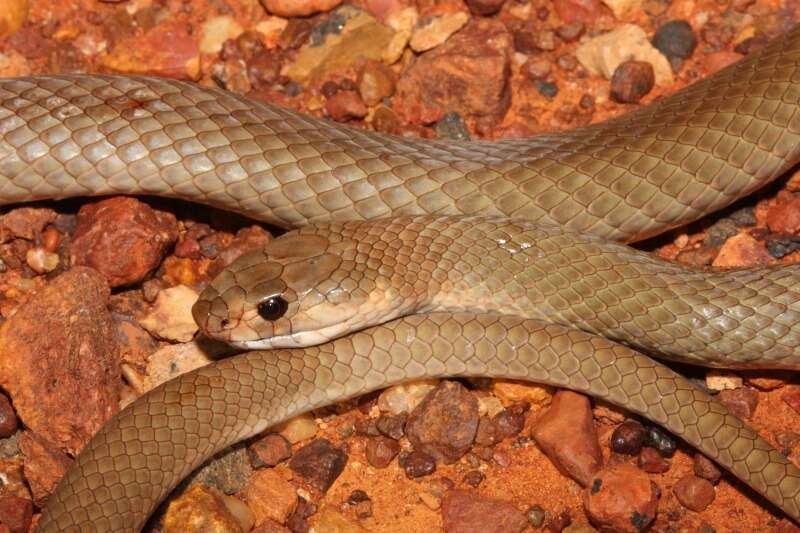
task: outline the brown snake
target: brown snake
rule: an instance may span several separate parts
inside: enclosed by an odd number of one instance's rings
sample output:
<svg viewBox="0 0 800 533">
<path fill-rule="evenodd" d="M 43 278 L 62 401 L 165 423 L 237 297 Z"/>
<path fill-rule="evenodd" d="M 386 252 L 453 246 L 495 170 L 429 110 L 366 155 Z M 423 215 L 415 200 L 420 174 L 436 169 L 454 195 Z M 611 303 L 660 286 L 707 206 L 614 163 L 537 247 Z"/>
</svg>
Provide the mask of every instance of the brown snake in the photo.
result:
<svg viewBox="0 0 800 533">
<path fill-rule="evenodd" d="M 672 371 L 610 338 L 671 357 L 712 365 L 797 367 L 800 356 L 796 267 L 703 274 L 661 262 L 604 239 L 633 241 L 697 219 L 764 185 L 800 160 L 800 29 L 794 30 L 763 50 L 701 82 L 646 107 L 605 123 L 530 139 L 467 143 L 406 139 L 342 127 L 224 92 L 179 81 L 121 77 L 61 76 L 0 80 L 0 202 L 8 203 L 86 195 L 151 194 L 194 200 L 290 227 L 315 224 L 272 242 L 268 259 L 260 253 L 243 256 L 207 290 L 194 312 L 207 333 L 243 344 L 277 334 L 274 346 L 323 340 L 382 320 L 397 319 L 312 348 L 247 353 L 167 382 L 122 411 L 84 449 L 47 503 L 39 531 L 126 531 L 138 529 L 179 480 L 215 452 L 302 411 L 412 378 L 452 375 L 502 376 L 553 383 L 604 398 L 661 424 L 701 450 L 796 519 L 800 518 L 800 471 L 719 404 Z M 264 321 L 261 304 L 271 297 L 281 312 Z M 472 215 L 515 218 L 444 218 L 440 215 Z M 397 318 L 412 311 L 434 314 Z"/>
</svg>

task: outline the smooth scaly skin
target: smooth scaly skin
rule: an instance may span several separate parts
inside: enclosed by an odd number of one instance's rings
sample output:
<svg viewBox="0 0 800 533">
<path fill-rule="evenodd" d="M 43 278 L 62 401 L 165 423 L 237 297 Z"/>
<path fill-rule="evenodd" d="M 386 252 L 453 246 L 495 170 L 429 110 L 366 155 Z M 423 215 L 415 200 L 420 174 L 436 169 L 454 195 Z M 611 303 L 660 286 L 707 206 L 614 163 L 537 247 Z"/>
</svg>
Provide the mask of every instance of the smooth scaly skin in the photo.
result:
<svg viewBox="0 0 800 533">
<path fill-rule="evenodd" d="M 315 347 L 302 349 L 248 352 L 186 374 L 164 384 L 122 411 L 88 444 L 48 502 L 38 531 L 45 533 L 60 531 L 128 531 L 140 528 L 155 505 L 178 482 L 213 453 L 299 413 L 407 380 L 439 376 L 487 376 L 528 380 L 566 387 L 602 398 L 644 416 L 678 434 L 794 517 L 800 516 L 800 471 L 718 402 L 660 363 L 601 337 L 563 327 L 520 318 L 461 314 L 433 314 L 408 317 Z"/>
<path fill-rule="evenodd" d="M 463 144 L 393 138 L 326 123 L 219 91 L 166 80 L 74 76 L 0 80 L 0 201 L 7 203 L 81 195 L 129 193 L 171 196 L 207 203 L 285 225 L 300 225 L 310 221 L 358 219 L 417 213 L 503 215 L 551 222 L 616 240 L 634 240 L 695 219 L 753 191 L 780 174 L 798 159 L 800 132 L 798 72 L 800 61 L 800 29 L 795 30 L 763 51 L 671 97 L 607 123 L 526 140 Z M 105 489 L 71 493 L 100 474 L 92 473 L 93 455 L 89 451 L 58 489 L 42 523 L 46 531 L 52 518 L 71 519 L 58 511 L 56 501 L 69 501 L 80 506 Z M 797 518 L 796 491 L 780 486 L 778 455 L 773 454 L 763 472 L 769 484 L 780 487 L 775 497 L 789 515 Z M 151 501 L 137 509 L 143 518 L 171 486 L 141 469 L 135 485 L 126 480 L 125 492 L 155 490 Z M 160 448 L 161 462 L 201 449 L 177 447 L 164 432 L 151 440 L 129 441 L 128 445 Z M 116 477 L 132 459 L 125 449 L 119 456 L 100 465 L 105 476 Z M 138 400 L 133 410 L 166 408 L 155 395 Z M 237 422 L 227 435 L 237 439 L 244 431 L 237 404 L 227 406 Z M 103 521 L 82 522 L 77 510 L 78 529 L 89 529 Z M 740 450 L 745 439 L 723 445 L 724 451 Z M 104 432 L 88 448 L 102 451 Z M 743 475 L 743 479 L 758 488 L 758 476 Z M 117 512 L 108 503 L 91 512 Z M 231 380 L 248 378 L 229 369 Z M 191 396 L 183 410 L 196 410 Z M 137 427 L 147 432 L 145 420 L 136 420 Z M 754 454 L 754 461 L 764 461 L 765 454 Z M 363 385 L 350 393 L 367 392 Z"/>
</svg>

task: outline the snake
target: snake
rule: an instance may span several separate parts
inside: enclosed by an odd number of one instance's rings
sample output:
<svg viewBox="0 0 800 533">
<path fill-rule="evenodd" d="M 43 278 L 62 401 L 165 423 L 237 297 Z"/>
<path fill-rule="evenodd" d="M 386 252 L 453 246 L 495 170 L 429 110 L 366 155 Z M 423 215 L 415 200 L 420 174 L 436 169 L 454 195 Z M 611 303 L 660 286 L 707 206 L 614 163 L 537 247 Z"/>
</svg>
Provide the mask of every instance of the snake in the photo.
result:
<svg viewBox="0 0 800 533">
<path fill-rule="evenodd" d="M 218 451 L 299 413 L 407 380 L 445 376 L 484 376 L 531 380 L 573 389 L 607 400 L 662 425 L 720 464 L 794 520 L 800 519 L 800 470 L 720 403 L 650 355 L 711 366 L 796 369 L 800 363 L 798 267 L 786 266 L 718 272 L 691 269 L 663 261 L 625 245 L 695 220 L 763 187 L 800 161 L 800 28 L 796 28 L 740 61 L 669 96 L 605 122 L 530 138 L 483 141 L 424 140 L 357 129 L 186 81 L 136 76 L 60 75 L 0 79 L 0 201 L 3 205 L 80 196 L 149 195 L 179 198 L 235 212 L 293 230 L 269 243 L 265 250 L 244 254 L 207 286 L 192 311 L 204 334 L 251 350 L 181 376 L 158 387 L 123 409 L 82 450 L 44 506 L 37 531 L 137 531 L 182 478 Z"/>
</svg>

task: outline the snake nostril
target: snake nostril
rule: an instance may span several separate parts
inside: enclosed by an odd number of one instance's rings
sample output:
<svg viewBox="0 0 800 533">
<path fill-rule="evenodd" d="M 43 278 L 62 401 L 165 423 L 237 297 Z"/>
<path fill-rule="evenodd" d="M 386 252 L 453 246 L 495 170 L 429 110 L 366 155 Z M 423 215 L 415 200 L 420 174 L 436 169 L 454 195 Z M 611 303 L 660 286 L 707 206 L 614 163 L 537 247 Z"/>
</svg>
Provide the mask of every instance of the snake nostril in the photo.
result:
<svg viewBox="0 0 800 533">
<path fill-rule="evenodd" d="M 223 328 L 227 328 L 230 324 L 230 319 L 226 318 L 220 321 L 220 326 Z"/>
</svg>

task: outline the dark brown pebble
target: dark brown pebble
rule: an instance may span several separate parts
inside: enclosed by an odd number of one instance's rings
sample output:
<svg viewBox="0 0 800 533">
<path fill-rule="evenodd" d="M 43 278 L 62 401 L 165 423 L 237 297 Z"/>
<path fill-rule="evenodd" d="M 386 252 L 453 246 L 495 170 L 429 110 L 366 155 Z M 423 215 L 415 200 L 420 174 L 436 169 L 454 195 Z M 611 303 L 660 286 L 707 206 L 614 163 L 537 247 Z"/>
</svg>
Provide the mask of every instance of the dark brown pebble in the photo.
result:
<svg viewBox="0 0 800 533">
<path fill-rule="evenodd" d="M 401 123 L 399 118 L 392 109 L 384 106 L 378 106 L 372 116 L 372 124 L 376 131 L 387 133 L 395 134 L 401 129 Z"/>
<path fill-rule="evenodd" d="M 662 456 L 669 458 L 673 456 L 677 448 L 677 444 L 674 438 L 665 432 L 660 428 L 656 426 L 648 426 L 645 441 L 645 445 L 655 448 Z"/>
<path fill-rule="evenodd" d="M 475 443 L 481 446 L 485 446 L 489 447 L 494 445 L 501 441 L 502 437 L 499 429 L 496 423 L 491 419 L 485 416 L 480 418 L 477 431 L 475 438 Z"/>
<path fill-rule="evenodd" d="M 742 387 L 735 389 L 727 389 L 720 392 L 717 397 L 732 413 L 741 418 L 747 420 L 751 419 L 757 407 L 759 399 L 757 391 L 747 387 Z"/>
<path fill-rule="evenodd" d="M 384 468 L 388 466 L 400 451 L 400 446 L 396 440 L 383 436 L 376 436 L 369 439 L 366 446 L 365 453 L 368 463 L 377 468 Z"/>
<path fill-rule="evenodd" d="M 634 420 L 628 420 L 616 427 L 611 436 L 610 446 L 613 451 L 621 454 L 634 455 L 638 454 L 641 449 L 645 439 L 646 432 L 644 426 L 640 423 Z"/>
<path fill-rule="evenodd" d="M 653 68 L 651 64 L 646 62 L 630 60 L 624 62 L 617 66 L 612 76 L 611 81 L 610 95 L 613 100 L 620 103 L 637 103 L 646 95 L 651 91 L 654 86 L 655 80 Z"/>
<path fill-rule="evenodd" d="M 0 523 L 5 525 L 11 533 L 24 533 L 28 531 L 31 523 L 33 510 L 33 504 L 31 500 L 15 496 L 7 496 L 0 497 Z"/>
<path fill-rule="evenodd" d="M 273 51 L 263 51 L 252 58 L 247 65 L 247 75 L 250 82 L 255 89 L 265 89 L 278 82 L 281 77 L 282 59 L 280 55 Z"/>
<path fill-rule="evenodd" d="M 642 471 L 649 473 L 661 473 L 669 471 L 671 465 L 669 461 L 665 458 L 655 449 L 649 446 L 642 448 L 637 459 L 637 464 Z"/>
<path fill-rule="evenodd" d="M 14 434 L 18 428 L 18 419 L 7 396 L 1 393 L 0 394 L 0 438 L 7 438 Z"/>
<path fill-rule="evenodd" d="M 685 20 L 675 20 L 666 23 L 658 29 L 653 37 L 652 42 L 653 46 L 668 58 L 674 58 L 685 59 L 691 56 L 697 45 L 697 39 L 690 25 Z"/>
<path fill-rule="evenodd" d="M 687 475 L 680 479 L 673 487 L 673 492 L 680 503 L 685 507 L 696 512 L 700 512 L 706 509 L 713 501 L 715 497 L 715 491 L 713 486 L 708 480 L 692 475 Z"/>
<path fill-rule="evenodd" d="M 493 417 L 493 421 L 497 428 L 502 439 L 513 437 L 521 432 L 525 423 L 525 414 L 530 408 L 529 402 L 518 402 L 498 413 Z"/>
<path fill-rule="evenodd" d="M 307 519 L 316 513 L 318 508 L 317 508 L 316 504 L 310 502 L 301 497 L 298 497 L 298 503 L 291 515 L 287 519 L 285 524 L 288 529 L 294 533 L 306 533 L 310 530 Z"/>
<path fill-rule="evenodd" d="M 403 467 L 408 478 L 412 479 L 430 475 L 436 470 L 436 463 L 433 457 L 423 452 L 415 450 L 406 455 L 404 460 Z"/>
<path fill-rule="evenodd" d="M 506 0 L 467 0 L 466 3 L 472 13 L 479 16 L 488 16 L 497 13 L 502 7 Z"/>
<path fill-rule="evenodd" d="M 329 98 L 335 95 L 340 89 L 339 84 L 331 80 L 327 80 L 329 81 L 324 82 L 320 89 L 320 93 L 326 98 Z"/>
<path fill-rule="evenodd" d="M 717 467 L 715 463 L 700 453 L 694 455 L 694 474 L 699 477 L 707 480 L 714 484 L 718 483 L 721 478 L 722 474 L 721 470 Z"/>
<path fill-rule="evenodd" d="M 352 504 L 370 500 L 369 495 L 364 491 L 360 489 L 355 489 L 350 495 L 347 500 L 349 504 Z"/>
<path fill-rule="evenodd" d="M 289 465 L 291 469 L 302 477 L 322 493 L 326 492 L 342 472 L 347 461 L 347 456 L 341 449 L 337 448 L 327 439 L 316 439 L 299 450 L 290 461 Z"/>
<path fill-rule="evenodd" d="M 375 436 L 379 436 L 381 434 L 378 428 L 376 419 L 368 418 L 363 419 L 357 419 L 354 423 L 354 428 L 357 435 L 374 437 Z"/>
<path fill-rule="evenodd" d="M 398 440 L 404 436 L 405 432 L 405 425 L 407 418 L 407 414 L 403 413 L 398 415 L 382 415 L 377 418 L 376 423 L 377 430 L 382 434 L 393 439 Z"/>
<path fill-rule="evenodd" d="M 282 435 L 275 433 L 270 433 L 251 444 L 248 448 L 248 453 L 251 464 L 254 468 L 271 467 L 276 465 L 290 458 L 292 454 L 292 448 L 290 443 Z"/>
<path fill-rule="evenodd" d="M 557 35 L 565 42 L 571 42 L 576 40 L 585 32 L 585 27 L 583 23 L 579 22 L 572 22 L 570 23 L 561 25 L 556 30 Z"/>
<path fill-rule="evenodd" d="M 478 487 L 482 482 L 485 478 L 485 475 L 481 472 L 477 470 L 471 470 L 465 474 L 464 478 L 464 482 L 469 485 L 473 487 Z"/>
</svg>

